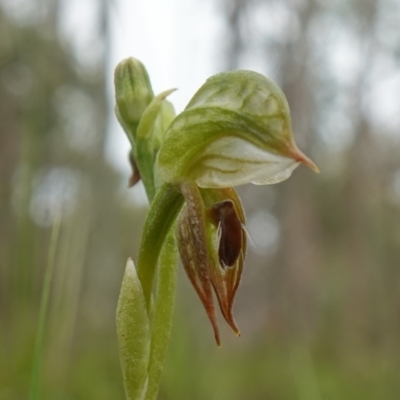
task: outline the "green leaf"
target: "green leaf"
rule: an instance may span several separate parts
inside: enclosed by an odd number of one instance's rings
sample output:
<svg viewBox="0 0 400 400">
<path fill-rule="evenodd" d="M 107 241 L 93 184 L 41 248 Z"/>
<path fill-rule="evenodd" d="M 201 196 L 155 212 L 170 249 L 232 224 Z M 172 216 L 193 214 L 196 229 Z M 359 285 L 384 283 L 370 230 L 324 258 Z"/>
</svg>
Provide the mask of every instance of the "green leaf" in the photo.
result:
<svg viewBox="0 0 400 400">
<path fill-rule="evenodd" d="M 146 302 L 140 282 L 137 275 L 133 262 L 130 258 L 127 263 L 118 303 L 117 314 L 117 328 L 119 347 L 120 359 L 126 396 L 128 400 L 138 400 L 143 399 L 147 388 L 148 376 L 148 369 L 150 353 L 150 327 Z"/>
</svg>

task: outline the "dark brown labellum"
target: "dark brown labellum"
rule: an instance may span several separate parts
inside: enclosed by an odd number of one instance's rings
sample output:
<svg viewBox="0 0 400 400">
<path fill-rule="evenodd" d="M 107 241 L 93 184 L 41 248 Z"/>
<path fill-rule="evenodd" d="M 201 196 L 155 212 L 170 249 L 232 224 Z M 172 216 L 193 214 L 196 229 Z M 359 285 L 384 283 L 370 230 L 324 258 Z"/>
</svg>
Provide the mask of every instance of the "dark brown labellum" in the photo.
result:
<svg viewBox="0 0 400 400">
<path fill-rule="evenodd" d="M 242 250 L 243 238 L 243 231 L 242 224 L 236 212 L 234 204 L 231 200 L 225 200 L 214 205 L 210 210 L 209 214 L 214 224 L 218 227 L 220 240 L 219 241 L 219 249 L 218 247 L 219 260 L 222 267 L 232 267 L 236 262 Z"/>
</svg>

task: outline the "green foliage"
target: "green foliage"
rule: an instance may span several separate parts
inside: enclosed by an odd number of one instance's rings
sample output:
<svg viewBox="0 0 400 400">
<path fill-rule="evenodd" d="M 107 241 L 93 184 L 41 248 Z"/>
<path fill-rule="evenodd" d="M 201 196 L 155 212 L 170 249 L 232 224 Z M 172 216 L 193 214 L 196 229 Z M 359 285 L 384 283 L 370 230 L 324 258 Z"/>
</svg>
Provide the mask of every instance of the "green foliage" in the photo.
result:
<svg viewBox="0 0 400 400">
<path fill-rule="evenodd" d="M 128 260 L 119 298 L 117 313 L 117 323 L 120 353 L 120 357 L 127 399 L 130 400 L 142 399 L 147 390 L 148 378 L 147 370 L 150 354 L 150 322 L 148 317 L 146 301 L 132 260 Z"/>
<path fill-rule="evenodd" d="M 40 375 L 42 364 L 44 336 L 47 325 L 47 319 L 49 298 L 55 260 L 55 256 L 57 248 L 60 227 L 61 221 L 59 217 L 55 220 L 50 241 L 48 259 L 45 277 L 42 291 L 38 325 L 38 330 L 36 336 L 35 346 L 34 363 L 32 369 L 32 378 L 30 394 L 30 399 L 35 400 L 39 399 L 39 389 Z"/>
</svg>

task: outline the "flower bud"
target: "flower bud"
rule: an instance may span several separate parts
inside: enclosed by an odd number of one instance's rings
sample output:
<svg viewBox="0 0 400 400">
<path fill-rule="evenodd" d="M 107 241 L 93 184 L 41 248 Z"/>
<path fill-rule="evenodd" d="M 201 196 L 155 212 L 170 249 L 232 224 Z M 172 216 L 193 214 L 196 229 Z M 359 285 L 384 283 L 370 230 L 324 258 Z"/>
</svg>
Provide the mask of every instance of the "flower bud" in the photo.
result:
<svg viewBox="0 0 400 400">
<path fill-rule="evenodd" d="M 291 173 L 301 162 L 318 171 L 314 163 L 299 150 L 294 142 L 292 134 L 289 107 L 283 92 L 273 81 L 256 72 L 238 70 L 221 73 L 209 78 L 193 97 L 184 111 L 174 119 L 166 133 L 158 157 L 158 182 L 176 182 L 182 180 L 195 181 L 198 186 L 206 188 L 222 188 L 246 183 L 265 184 L 277 183 L 289 177 Z"/>
<path fill-rule="evenodd" d="M 116 68 L 114 78 L 116 101 L 116 112 L 119 119 L 123 126 L 133 130 L 135 135 L 136 128 L 143 112 L 154 97 L 149 77 L 146 69 L 142 63 L 138 60 L 133 58 L 128 58 L 118 64 Z"/>
</svg>

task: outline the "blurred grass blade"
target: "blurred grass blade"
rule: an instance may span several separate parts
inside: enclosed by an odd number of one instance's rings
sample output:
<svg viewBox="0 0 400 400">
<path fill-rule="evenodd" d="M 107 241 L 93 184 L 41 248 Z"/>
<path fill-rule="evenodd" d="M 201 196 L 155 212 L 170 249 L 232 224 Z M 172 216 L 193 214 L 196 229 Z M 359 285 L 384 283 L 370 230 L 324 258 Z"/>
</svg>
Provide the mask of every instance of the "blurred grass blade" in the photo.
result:
<svg viewBox="0 0 400 400">
<path fill-rule="evenodd" d="M 55 220 L 53 226 L 50 241 L 47 264 L 41 298 L 38 327 L 35 344 L 34 361 L 32 371 L 32 375 L 30 395 L 30 400 L 39 400 L 39 390 L 40 374 L 42 361 L 44 337 L 45 333 L 48 305 L 55 258 L 58 242 L 59 234 L 61 223 L 61 215 L 58 215 Z"/>
</svg>

